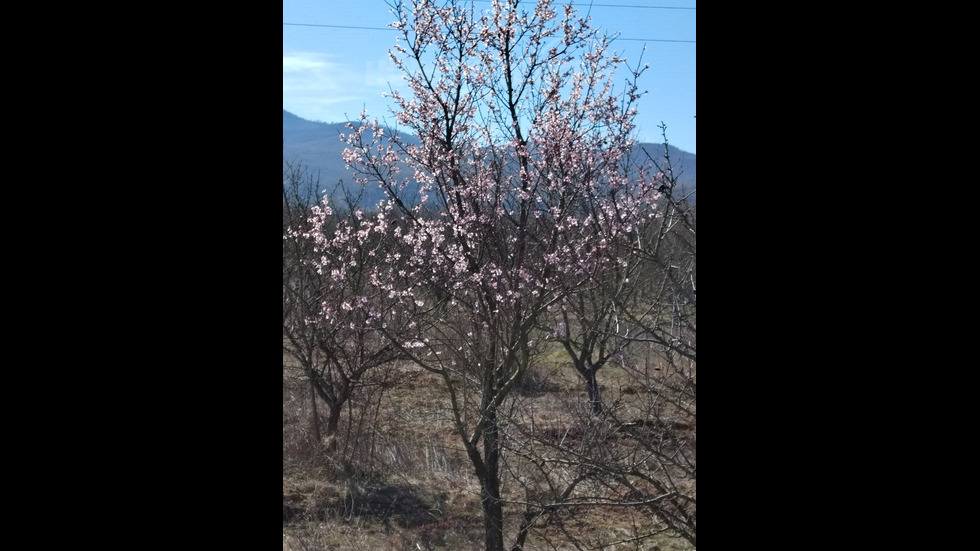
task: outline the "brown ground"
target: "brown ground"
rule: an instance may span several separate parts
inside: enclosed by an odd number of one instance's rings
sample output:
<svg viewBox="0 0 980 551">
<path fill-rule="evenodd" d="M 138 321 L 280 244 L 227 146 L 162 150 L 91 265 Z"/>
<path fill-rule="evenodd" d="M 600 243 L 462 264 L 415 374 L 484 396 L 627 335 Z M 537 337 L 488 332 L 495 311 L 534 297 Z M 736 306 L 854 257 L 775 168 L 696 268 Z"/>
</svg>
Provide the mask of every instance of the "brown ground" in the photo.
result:
<svg viewBox="0 0 980 551">
<path fill-rule="evenodd" d="M 437 378 L 410 366 L 382 375 L 357 398 L 352 415 L 346 411 L 338 434 L 328 443 L 310 441 L 309 391 L 292 369 L 284 368 L 283 431 L 283 550 L 442 550 L 477 551 L 483 549 L 483 528 L 476 480 L 450 422 Z M 585 402 L 584 389 L 575 375 L 555 361 L 552 368 L 537 369 L 521 395 L 539 427 L 567 436 L 569 406 Z M 629 537 L 633 524 L 647 521 L 621 509 L 592 511 L 581 517 L 531 534 L 525 549 L 575 549 L 561 531 L 596 541 L 613 542 Z M 598 374 L 604 382 L 606 401 L 626 400 L 646 390 L 628 379 L 617 377 L 614 367 Z M 661 534 L 638 543 L 607 544 L 603 549 L 692 550 L 687 542 Z M 519 523 L 517 506 L 505 508 L 505 539 L 512 543 Z M 674 429 L 691 435 L 695 428 L 683 425 Z M 644 430 L 644 421 L 638 418 L 632 430 Z M 319 405 L 321 417 L 326 407 Z"/>
</svg>

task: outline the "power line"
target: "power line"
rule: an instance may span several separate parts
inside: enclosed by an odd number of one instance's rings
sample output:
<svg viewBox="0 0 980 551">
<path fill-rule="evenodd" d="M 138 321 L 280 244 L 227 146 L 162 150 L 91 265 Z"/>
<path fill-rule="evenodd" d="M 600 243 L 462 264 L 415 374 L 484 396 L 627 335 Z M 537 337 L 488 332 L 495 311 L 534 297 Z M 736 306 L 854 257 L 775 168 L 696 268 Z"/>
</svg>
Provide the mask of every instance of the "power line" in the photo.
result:
<svg viewBox="0 0 980 551">
<path fill-rule="evenodd" d="M 632 5 L 610 4 L 602 4 L 588 3 L 587 6 L 584 3 L 580 6 L 575 7 L 602 7 L 627 8 L 656 9 L 694 10 L 696 10 L 696 7 L 657 6 Z M 492 0 L 475 0 L 482 3 L 488 3 Z"/>
<path fill-rule="evenodd" d="M 315 24 L 287 23 L 283 22 L 283 26 L 300 26 L 313 27 L 336 28 L 349 29 L 372 30 L 376 30 L 393 31 L 398 29 L 382 27 L 370 27 L 339 25 Z M 677 40 L 661 39 L 639 38 L 628 38 L 618 37 L 614 40 L 626 41 L 659 42 L 690 43 L 697 44 L 695 40 Z"/>
<path fill-rule="evenodd" d="M 635 38 L 626 38 L 618 37 L 613 40 L 620 41 L 631 41 L 654 42 L 664 42 L 685 43 L 689 43 L 696 44 L 696 40 L 681 40 L 659 39 Z"/>
<path fill-rule="evenodd" d="M 385 27 L 368 27 L 356 26 L 338 25 L 316 24 L 287 23 L 283 22 L 283 26 L 299 26 L 316 27 L 339 28 L 352 29 L 375 30 L 384 30 L 388 31 L 397 30 L 397 29 Z"/>
<path fill-rule="evenodd" d="M 595 7 L 605 7 L 628 8 L 662 9 L 689 10 L 696 10 L 696 7 L 683 7 L 661 6 L 643 6 L 629 5 L 607 4 L 590 4 L 590 6 Z"/>
</svg>

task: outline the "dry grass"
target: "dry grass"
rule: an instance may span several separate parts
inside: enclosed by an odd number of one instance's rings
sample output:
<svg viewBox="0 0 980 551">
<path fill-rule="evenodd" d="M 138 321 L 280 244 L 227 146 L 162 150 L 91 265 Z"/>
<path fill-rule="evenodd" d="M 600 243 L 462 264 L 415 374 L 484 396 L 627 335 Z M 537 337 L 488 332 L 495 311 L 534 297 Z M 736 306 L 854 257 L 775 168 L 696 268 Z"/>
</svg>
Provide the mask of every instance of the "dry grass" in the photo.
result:
<svg viewBox="0 0 980 551">
<path fill-rule="evenodd" d="M 310 441 L 310 418 L 309 389 L 284 360 L 283 428 L 283 551 L 335 550 L 483 550 L 483 524 L 476 480 L 454 431 L 440 388 L 440 381 L 428 373 L 405 365 L 398 369 L 398 384 L 369 384 L 362 389 L 345 412 L 339 432 L 330 444 Z M 661 534 L 633 542 L 635 534 L 645 534 L 653 526 L 642 512 L 620 508 L 592 508 L 559 512 L 547 525 L 532 531 L 525 549 L 573 549 L 571 537 L 603 549 L 683 550 L 692 548 L 687 542 Z M 575 373 L 563 366 L 558 355 L 542 357 L 519 392 L 519 412 L 543 430 L 566 431 L 578 423 L 585 404 L 584 390 Z M 600 373 L 606 401 L 624 415 L 642 415 L 646 389 L 638 383 L 636 375 L 611 366 Z M 511 542 L 521 521 L 519 504 L 505 507 L 505 538 Z M 523 475 L 510 473 L 505 481 L 506 497 L 518 501 L 525 497 L 515 480 Z"/>
</svg>

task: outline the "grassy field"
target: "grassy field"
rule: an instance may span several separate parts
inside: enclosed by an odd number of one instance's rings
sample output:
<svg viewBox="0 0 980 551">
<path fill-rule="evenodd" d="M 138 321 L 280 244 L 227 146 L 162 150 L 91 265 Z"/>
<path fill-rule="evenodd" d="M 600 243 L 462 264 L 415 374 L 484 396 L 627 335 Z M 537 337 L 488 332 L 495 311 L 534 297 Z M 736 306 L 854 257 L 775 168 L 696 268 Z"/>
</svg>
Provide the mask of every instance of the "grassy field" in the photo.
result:
<svg viewBox="0 0 980 551">
<path fill-rule="evenodd" d="M 346 410 L 338 435 L 316 443 L 311 437 L 309 386 L 284 356 L 283 403 L 283 550 L 483 550 L 483 526 L 477 481 L 452 424 L 439 379 L 410 365 L 393 366 L 373 374 Z M 661 551 L 694 549 L 687 541 L 661 533 L 649 535 L 658 526 L 640 509 L 623 507 L 586 507 L 561 515 L 531 531 L 524 549 L 577 549 L 571 541 L 587 542 L 592 549 Z M 541 357 L 518 394 L 512 415 L 540 432 L 569 438 L 586 408 L 585 387 L 574 372 L 562 364 L 561 353 Z M 625 416 L 642 416 L 641 402 L 648 390 L 622 368 L 609 366 L 599 372 L 605 400 Z M 520 471 L 519 462 L 512 462 L 504 477 L 504 494 L 516 503 L 505 507 L 505 538 L 510 546 L 521 522 L 521 502 L 533 477 Z M 688 421 L 679 425 L 693 454 L 695 427 Z M 637 542 L 636 534 L 648 535 Z"/>
</svg>

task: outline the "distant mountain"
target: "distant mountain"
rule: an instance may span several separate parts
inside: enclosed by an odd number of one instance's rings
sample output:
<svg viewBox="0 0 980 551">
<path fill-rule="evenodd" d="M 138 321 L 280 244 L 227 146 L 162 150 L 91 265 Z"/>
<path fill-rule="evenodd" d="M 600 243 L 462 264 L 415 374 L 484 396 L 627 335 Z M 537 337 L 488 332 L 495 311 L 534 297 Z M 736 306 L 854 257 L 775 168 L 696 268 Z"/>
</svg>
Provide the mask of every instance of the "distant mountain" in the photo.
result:
<svg viewBox="0 0 980 551">
<path fill-rule="evenodd" d="M 311 173 L 315 180 L 318 174 L 321 190 L 328 187 L 332 189 L 340 180 L 352 181 L 342 157 L 343 145 L 339 138 L 340 133 L 350 131 L 345 127 L 346 123 L 330 123 L 315 122 L 303 119 L 284 110 L 283 115 L 283 162 L 296 166 L 301 165 Z"/>
<path fill-rule="evenodd" d="M 342 152 L 345 146 L 339 139 L 339 134 L 350 132 L 345 123 L 327 123 L 310 121 L 283 110 L 283 162 L 296 166 L 301 165 L 306 168 L 313 177 L 319 179 L 320 193 L 334 189 L 341 180 L 346 184 L 353 183 L 353 178 L 342 158 Z M 672 165 L 678 177 L 678 182 L 684 194 L 691 192 L 691 201 L 696 202 L 696 155 L 670 146 L 669 151 Z M 640 149 L 644 150 L 662 164 L 663 152 L 663 144 L 651 143 L 641 143 L 635 155 L 641 155 Z M 374 204 L 383 197 L 379 189 L 371 188 L 364 200 L 365 204 Z"/>
</svg>

